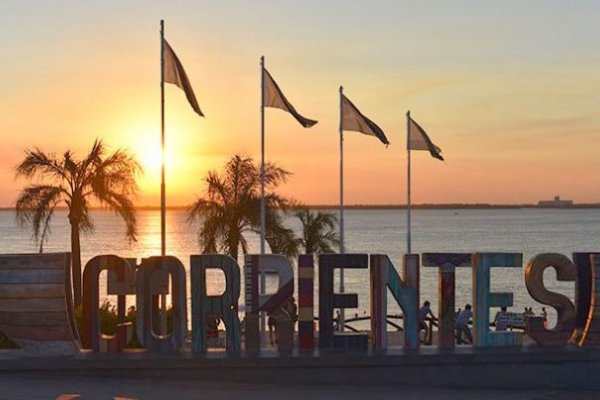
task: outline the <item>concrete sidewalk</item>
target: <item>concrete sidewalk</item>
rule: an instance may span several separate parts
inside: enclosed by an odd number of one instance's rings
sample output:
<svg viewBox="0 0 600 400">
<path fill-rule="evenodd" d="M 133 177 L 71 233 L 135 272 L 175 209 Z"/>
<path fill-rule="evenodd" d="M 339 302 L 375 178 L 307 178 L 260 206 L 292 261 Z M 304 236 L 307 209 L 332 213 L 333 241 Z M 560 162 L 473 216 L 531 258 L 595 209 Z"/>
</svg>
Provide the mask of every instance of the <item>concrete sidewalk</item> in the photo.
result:
<svg viewBox="0 0 600 400">
<path fill-rule="evenodd" d="M 312 390 L 315 384 L 341 389 L 350 383 L 354 387 L 388 387 L 391 393 L 406 387 L 419 388 L 458 388 L 462 393 L 473 389 L 484 390 L 598 390 L 600 394 L 600 349 L 559 348 L 548 349 L 534 348 L 504 348 L 486 349 L 458 348 L 452 353 L 429 348 L 407 353 L 399 349 L 380 354 L 356 353 L 334 353 L 280 357 L 274 352 L 264 352 L 258 357 L 241 356 L 229 357 L 222 353 L 212 353 L 206 356 L 189 353 L 163 354 L 140 352 L 117 354 L 83 353 L 75 357 L 18 358 L 0 357 L 0 378 L 7 383 L 13 376 L 28 379 L 35 377 L 46 380 L 50 383 L 66 381 L 66 385 L 80 382 L 88 382 L 93 386 L 99 379 L 130 383 L 162 381 L 165 386 L 177 381 L 182 385 L 210 385 L 216 382 L 228 382 L 234 385 L 264 385 L 268 387 L 285 383 L 281 390 L 294 387 L 301 391 Z"/>
</svg>

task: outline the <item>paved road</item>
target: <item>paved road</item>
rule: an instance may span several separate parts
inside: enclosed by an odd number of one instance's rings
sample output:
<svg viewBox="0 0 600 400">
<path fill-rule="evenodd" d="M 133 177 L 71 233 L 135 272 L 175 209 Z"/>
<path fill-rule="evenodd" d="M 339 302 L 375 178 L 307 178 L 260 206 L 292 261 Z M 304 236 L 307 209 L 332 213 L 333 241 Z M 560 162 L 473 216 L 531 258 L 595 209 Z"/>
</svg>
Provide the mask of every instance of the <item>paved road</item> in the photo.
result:
<svg viewBox="0 0 600 400">
<path fill-rule="evenodd" d="M 0 375 L 0 400 L 39 400 L 59 399 L 63 400 L 76 399 L 90 400 L 121 399 L 153 400 L 206 399 L 215 400 L 240 398 L 245 400 L 266 399 L 304 400 L 320 398 L 325 399 L 356 400 L 381 399 L 442 399 L 446 400 L 463 399 L 477 399 L 494 400 L 498 399 L 521 400 L 555 400 L 560 399 L 579 400 L 600 398 L 600 393 L 580 393 L 553 391 L 512 391 L 490 390 L 430 389 L 415 387 L 381 386 L 300 385 L 268 384 L 211 383 L 189 380 L 92 378 L 61 378 L 27 374 Z"/>
</svg>

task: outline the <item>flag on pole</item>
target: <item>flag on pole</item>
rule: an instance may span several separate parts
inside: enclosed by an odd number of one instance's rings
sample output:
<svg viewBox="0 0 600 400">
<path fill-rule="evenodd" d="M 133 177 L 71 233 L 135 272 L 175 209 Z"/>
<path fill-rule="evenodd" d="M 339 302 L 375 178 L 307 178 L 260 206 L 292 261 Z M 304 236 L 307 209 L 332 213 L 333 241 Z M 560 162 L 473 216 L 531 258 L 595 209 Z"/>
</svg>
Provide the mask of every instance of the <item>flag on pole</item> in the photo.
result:
<svg viewBox="0 0 600 400">
<path fill-rule="evenodd" d="M 421 126 L 409 116 L 409 137 L 407 142 L 408 150 L 426 150 L 430 152 L 431 156 L 440 160 L 445 161 L 441 154 L 442 150 L 437 146 L 433 143 L 427 134 Z"/>
<path fill-rule="evenodd" d="M 372 121 L 361 113 L 355 105 L 343 94 L 341 94 L 341 130 L 354 131 L 377 137 L 381 142 L 387 145 L 390 144 L 383 131 L 383 130 Z"/>
<path fill-rule="evenodd" d="M 288 112 L 305 128 L 309 128 L 316 124 L 318 121 L 306 118 L 299 114 L 293 106 L 283 94 L 280 88 L 267 70 L 263 67 L 263 103 L 264 107 L 278 108 Z"/>
<path fill-rule="evenodd" d="M 201 111 L 195 96 L 190 82 L 181 62 L 173 50 L 165 39 L 163 39 L 164 49 L 164 68 L 163 72 L 164 76 L 164 82 L 171 83 L 177 86 L 183 90 L 191 106 L 196 113 L 204 118 L 204 114 Z"/>
</svg>

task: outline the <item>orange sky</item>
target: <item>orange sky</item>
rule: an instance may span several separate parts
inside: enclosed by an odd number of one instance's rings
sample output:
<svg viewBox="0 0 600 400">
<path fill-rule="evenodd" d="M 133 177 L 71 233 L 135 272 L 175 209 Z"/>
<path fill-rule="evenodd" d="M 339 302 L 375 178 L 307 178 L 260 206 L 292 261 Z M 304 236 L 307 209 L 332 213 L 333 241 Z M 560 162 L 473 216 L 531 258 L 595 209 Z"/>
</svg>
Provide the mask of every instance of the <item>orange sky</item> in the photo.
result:
<svg viewBox="0 0 600 400">
<path fill-rule="evenodd" d="M 379 1 L 368 5 L 349 5 L 340 1 L 312 2 L 239 2 L 205 5 L 184 1 L 167 6 L 157 1 L 153 7 L 141 2 L 62 2 L 34 7 L 26 2 L 8 1 L 0 5 L 0 44 L 4 50 L 0 84 L 0 206 L 12 206 L 24 181 L 13 181 L 13 168 L 22 156 L 22 149 L 35 146 L 59 153 L 68 148 L 84 153 L 98 136 L 113 148 L 125 147 L 137 154 L 147 171 L 140 179 L 140 205 L 159 205 L 159 166 L 156 162 L 160 144 L 159 61 L 159 19 L 166 20 L 166 36 L 185 67 L 206 118 L 194 115 L 181 90 L 169 84 L 166 93 L 167 161 L 168 205 L 185 205 L 204 192 L 203 179 L 208 169 L 219 169 L 234 152 L 260 158 L 259 57 L 265 54 L 267 67 L 300 114 L 320 121 L 314 128 L 304 129 L 289 115 L 277 109 L 266 109 L 267 157 L 295 174 L 282 191 L 306 203 L 335 204 L 339 201 L 338 85 L 344 84 L 346 95 L 370 118 L 383 128 L 392 144 L 386 149 L 377 139 L 352 132 L 345 133 L 345 203 L 399 204 L 406 200 L 405 112 L 407 108 L 443 151 L 446 162 L 439 162 L 424 152 L 413 152 L 413 202 L 418 203 L 529 203 L 558 194 L 582 202 L 600 202 L 600 162 L 595 145 L 600 132 L 600 49 L 599 6 L 587 1 L 573 7 L 556 2 L 523 5 L 516 1 L 494 6 L 459 1 L 451 7 L 440 1 L 421 6 L 406 2 Z"/>
</svg>

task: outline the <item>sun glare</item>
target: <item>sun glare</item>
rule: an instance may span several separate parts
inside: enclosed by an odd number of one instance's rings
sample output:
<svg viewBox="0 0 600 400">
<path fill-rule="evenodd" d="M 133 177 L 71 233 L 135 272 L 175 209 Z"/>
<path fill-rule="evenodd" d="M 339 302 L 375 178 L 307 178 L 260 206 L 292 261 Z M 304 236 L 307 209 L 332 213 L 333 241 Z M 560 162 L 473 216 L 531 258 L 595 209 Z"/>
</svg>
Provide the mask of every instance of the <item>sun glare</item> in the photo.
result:
<svg viewBox="0 0 600 400">
<path fill-rule="evenodd" d="M 160 170 L 162 162 L 162 156 L 161 149 L 157 147 L 151 146 L 147 146 L 141 150 L 139 157 L 141 163 L 144 170 L 146 174 L 152 174 Z"/>
<path fill-rule="evenodd" d="M 189 126 L 184 122 L 185 118 L 175 115 L 171 123 L 172 127 L 166 131 L 165 171 L 166 175 L 166 187 L 169 204 L 174 205 L 188 204 L 192 201 L 196 193 L 201 190 L 203 179 L 207 171 L 223 164 L 223 158 L 220 153 L 213 155 L 210 148 L 203 141 L 207 137 L 195 133 L 199 128 L 198 118 L 192 121 L 193 125 Z M 137 114 L 130 119 L 123 121 L 113 129 L 120 134 L 110 139 L 114 146 L 128 149 L 136 158 L 143 168 L 143 173 L 137 179 L 139 190 L 138 202 L 142 205 L 157 204 L 160 194 L 162 155 L 160 144 L 160 133 L 159 126 L 153 126 L 151 117 L 144 114 Z"/>
</svg>

